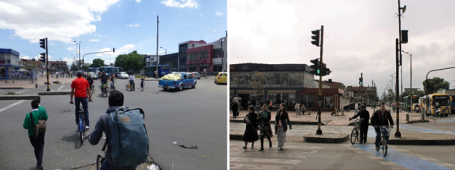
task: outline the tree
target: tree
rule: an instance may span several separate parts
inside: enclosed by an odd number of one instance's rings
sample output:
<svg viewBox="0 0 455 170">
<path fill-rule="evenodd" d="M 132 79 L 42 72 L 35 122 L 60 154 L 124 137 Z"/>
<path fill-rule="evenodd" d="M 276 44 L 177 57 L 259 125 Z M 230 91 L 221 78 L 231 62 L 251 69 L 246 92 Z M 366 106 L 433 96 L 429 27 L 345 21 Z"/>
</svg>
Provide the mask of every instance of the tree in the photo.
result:
<svg viewBox="0 0 455 170">
<path fill-rule="evenodd" d="M 413 96 L 416 96 L 421 97 L 425 96 L 425 95 L 424 91 L 420 90 L 415 92 L 414 91 Z"/>
<path fill-rule="evenodd" d="M 94 67 L 98 67 L 106 65 L 104 64 L 104 60 L 97 58 L 98 59 L 94 59 L 92 64 L 89 66 Z"/>
<path fill-rule="evenodd" d="M 115 66 L 121 67 L 124 68 L 124 64 L 125 60 L 127 57 L 127 55 L 125 54 L 120 54 L 122 55 L 118 55 L 115 60 Z"/>
<path fill-rule="evenodd" d="M 72 71 L 77 71 L 78 69 L 78 68 L 75 62 L 73 62 L 70 69 Z"/>
<path fill-rule="evenodd" d="M 425 80 L 422 83 L 424 87 L 424 90 L 426 94 L 432 94 L 438 91 L 439 90 L 444 89 L 448 89 L 449 87 L 449 82 L 445 81 L 444 80 L 444 79 L 437 77 L 435 77 L 431 79 L 428 79 L 428 85 Z"/>
<path fill-rule="evenodd" d="M 123 61 L 123 69 L 126 70 L 131 70 L 134 72 L 136 72 L 142 69 L 143 69 L 144 65 L 144 56 L 143 56 L 139 54 L 135 51 L 132 52 L 128 54 L 127 55 Z"/>
<path fill-rule="evenodd" d="M 251 82 L 252 87 L 254 90 L 256 96 L 260 95 L 258 94 L 263 94 L 263 90 L 265 86 L 264 85 L 266 82 L 266 78 L 263 73 L 257 71 L 253 71 L 252 78 L 252 84 Z"/>
</svg>

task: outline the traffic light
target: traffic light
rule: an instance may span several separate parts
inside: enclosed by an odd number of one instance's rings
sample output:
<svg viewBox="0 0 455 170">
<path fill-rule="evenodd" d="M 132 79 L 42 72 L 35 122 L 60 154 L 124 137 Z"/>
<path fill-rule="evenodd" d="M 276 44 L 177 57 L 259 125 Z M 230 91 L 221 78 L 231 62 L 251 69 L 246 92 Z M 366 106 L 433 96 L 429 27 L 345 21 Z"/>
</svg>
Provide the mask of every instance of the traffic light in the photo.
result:
<svg viewBox="0 0 455 170">
<path fill-rule="evenodd" d="M 44 63 L 46 62 L 46 57 L 45 53 L 40 53 L 40 61 Z"/>
<path fill-rule="evenodd" d="M 363 78 L 359 78 L 359 85 L 362 86 L 363 84 Z"/>
<path fill-rule="evenodd" d="M 40 47 L 44 49 L 46 49 L 46 41 L 45 43 L 46 39 L 40 39 Z"/>
<path fill-rule="evenodd" d="M 310 60 L 310 61 L 313 65 L 310 66 L 310 68 L 313 69 L 309 72 L 312 74 L 316 75 L 320 75 L 321 71 L 320 73 L 320 66 L 319 59 L 313 59 L 315 60 Z"/>
<path fill-rule="evenodd" d="M 313 36 L 310 37 L 314 40 L 310 42 L 313 43 L 311 44 L 318 46 L 318 48 L 320 43 L 319 42 L 320 37 L 319 39 L 320 35 L 320 30 L 316 30 L 312 31 Z"/>
<path fill-rule="evenodd" d="M 326 76 L 330 74 L 331 72 L 331 70 L 329 68 L 328 69 L 324 63 L 323 66 L 321 73 L 321 76 Z"/>
<path fill-rule="evenodd" d="M 115 48 L 113 48 L 113 53 L 115 53 Z"/>
<path fill-rule="evenodd" d="M 401 30 L 401 42 L 402 44 L 406 44 L 408 41 L 408 30 Z"/>
</svg>

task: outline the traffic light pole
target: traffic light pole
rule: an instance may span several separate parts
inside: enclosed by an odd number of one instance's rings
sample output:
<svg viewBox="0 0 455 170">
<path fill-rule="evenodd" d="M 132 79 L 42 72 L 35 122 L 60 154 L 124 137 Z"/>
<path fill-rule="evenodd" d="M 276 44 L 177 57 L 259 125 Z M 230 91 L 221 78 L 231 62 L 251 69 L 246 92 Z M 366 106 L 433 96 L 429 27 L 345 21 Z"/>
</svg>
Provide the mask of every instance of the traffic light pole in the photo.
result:
<svg viewBox="0 0 455 170">
<path fill-rule="evenodd" d="M 321 124 L 321 116 L 322 98 L 322 77 L 323 76 L 319 75 L 319 87 L 318 104 L 319 109 L 318 114 L 318 129 L 316 132 L 317 135 L 322 135 Z M 320 63 L 321 73 L 322 75 L 323 65 L 323 36 L 324 32 L 323 29 L 323 25 L 321 25 L 320 38 L 321 43 L 320 44 Z"/>
<path fill-rule="evenodd" d="M 401 132 L 399 130 L 399 96 L 399 83 L 396 83 L 396 121 L 397 129 L 395 135 L 395 137 L 401 138 Z M 396 82 L 400 81 L 399 80 L 399 68 L 398 68 L 400 64 L 399 63 L 399 58 L 398 51 L 401 55 L 401 52 L 399 52 L 399 40 L 397 37 L 396 42 L 396 74 L 397 74 L 396 78 Z M 401 47 L 401 42 L 400 45 Z"/>
<path fill-rule="evenodd" d="M 46 47 L 46 64 L 47 80 L 47 91 L 50 91 L 49 84 L 49 69 L 48 54 L 48 43 L 47 36 L 45 39 L 46 43 L 45 41 Z"/>
</svg>

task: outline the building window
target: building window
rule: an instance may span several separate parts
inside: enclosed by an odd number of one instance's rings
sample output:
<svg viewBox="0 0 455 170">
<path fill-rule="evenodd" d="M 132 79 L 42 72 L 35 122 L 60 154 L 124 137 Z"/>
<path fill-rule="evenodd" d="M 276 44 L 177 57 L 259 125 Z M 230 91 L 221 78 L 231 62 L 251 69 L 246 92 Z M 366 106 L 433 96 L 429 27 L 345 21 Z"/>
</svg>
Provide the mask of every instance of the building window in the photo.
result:
<svg viewBox="0 0 455 170">
<path fill-rule="evenodd" d="M 327 108 L 333 108 L 334 106 L 333 100 L 331 99 L 333 99 L 332 96 L 324 96 L 324 104 L 323 102 L 324 106 L 322 107 Z"/>
</svg>

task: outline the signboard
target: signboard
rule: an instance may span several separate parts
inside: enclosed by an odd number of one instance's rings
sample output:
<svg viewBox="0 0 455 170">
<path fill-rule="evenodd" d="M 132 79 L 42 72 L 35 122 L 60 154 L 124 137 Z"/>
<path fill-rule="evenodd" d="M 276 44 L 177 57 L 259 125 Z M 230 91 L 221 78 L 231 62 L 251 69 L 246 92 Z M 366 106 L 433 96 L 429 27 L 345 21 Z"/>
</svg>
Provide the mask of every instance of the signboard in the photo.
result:
<svg viewBox="0 0 455 170">
<path fill-rule="evenodd" d="M 187 52 L 186 51 L 187 55 L 186 65 L 190 65 L 207 64 L 211 64 L 212 62 L 213 45 L 208 45 L 206 46 L 199 47 L 188 49 Z"/>
</svg>

